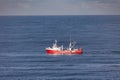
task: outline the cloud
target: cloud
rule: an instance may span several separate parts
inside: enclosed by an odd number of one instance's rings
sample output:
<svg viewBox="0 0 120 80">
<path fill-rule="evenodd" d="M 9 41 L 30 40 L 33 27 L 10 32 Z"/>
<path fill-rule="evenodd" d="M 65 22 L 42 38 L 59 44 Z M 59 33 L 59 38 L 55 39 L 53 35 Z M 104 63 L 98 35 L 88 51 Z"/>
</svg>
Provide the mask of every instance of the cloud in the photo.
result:
<svg viewBox="0 0 120 80">
<path fill-rule="evenodd" d="M 0 0 L 0 15 L 29 15 L 87 15 L 91 14 L 92 15 L 96 14 L 100 15 L 101 14 L 105 15 L 110 14 L 119 14 L 120 16 L 120 0 Z"/>
</svg>

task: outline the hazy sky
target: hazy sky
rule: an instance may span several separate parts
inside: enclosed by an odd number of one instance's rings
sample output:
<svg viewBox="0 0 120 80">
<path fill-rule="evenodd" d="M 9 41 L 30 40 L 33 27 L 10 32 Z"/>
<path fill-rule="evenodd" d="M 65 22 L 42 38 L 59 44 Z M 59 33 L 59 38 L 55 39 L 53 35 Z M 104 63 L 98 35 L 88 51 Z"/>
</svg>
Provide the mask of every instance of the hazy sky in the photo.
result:
<svg viewBox="0 0 120 80">
<path fill-rule="evenodd" d="M 0 0 L 0 15 L 120 15 L 120 0 Z"/>
</svg>

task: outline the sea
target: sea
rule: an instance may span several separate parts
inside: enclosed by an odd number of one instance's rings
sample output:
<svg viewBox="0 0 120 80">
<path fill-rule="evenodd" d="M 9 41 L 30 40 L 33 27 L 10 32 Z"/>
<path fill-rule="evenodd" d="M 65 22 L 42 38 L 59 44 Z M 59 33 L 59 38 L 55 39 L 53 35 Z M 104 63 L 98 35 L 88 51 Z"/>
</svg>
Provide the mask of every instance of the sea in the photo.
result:
<svg viewBox="0 0 120 80">
<path fill-rule="evenodd" d="M 57 16 L 0 16 L 0 80 L 120 80 L 120 16 L 118 15 L 63 15 L 59 16 L 55 15 Z M 68 47 L 70 39 L 72 40 L 70 41 L 76 42 L 76 44 L 75 48 L 80 48 L 80 46 L 83 50 L 83 54 L 79 55 L 48 55 L 45 50 L 47 47 L 51 47 L 55 39 L 56 41 L 57 39 L 58 45 L 63 45 L 65 49 L 66 48 Z"/>
</svg>

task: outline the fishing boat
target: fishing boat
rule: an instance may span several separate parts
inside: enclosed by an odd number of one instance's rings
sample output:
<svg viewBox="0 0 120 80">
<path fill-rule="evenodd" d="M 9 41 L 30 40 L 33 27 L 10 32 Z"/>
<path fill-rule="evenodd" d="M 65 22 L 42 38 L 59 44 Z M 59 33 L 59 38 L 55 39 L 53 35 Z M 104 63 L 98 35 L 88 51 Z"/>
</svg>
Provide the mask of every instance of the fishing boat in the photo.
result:
<svg viewBox="0 0 120 80">
<path fill-rule="evenodd" d="M 62 44 L 62 46 L 58 46 L 57 44 L 57 40 L 54 41 L 56 42 L 54 42 L 52 47 L 47 47 L 46 49 L 46 53 L 52 55 L 67 55 L 78 54 L 82 54 L 83 51 L 82 48 L 75 49 L 74 46 L 75 46 L 75 42 L 73 45 L 73 42 L 72 44 L 70 40 L 69 47 L 66 49 L 64 49 Z"/>
</svg>

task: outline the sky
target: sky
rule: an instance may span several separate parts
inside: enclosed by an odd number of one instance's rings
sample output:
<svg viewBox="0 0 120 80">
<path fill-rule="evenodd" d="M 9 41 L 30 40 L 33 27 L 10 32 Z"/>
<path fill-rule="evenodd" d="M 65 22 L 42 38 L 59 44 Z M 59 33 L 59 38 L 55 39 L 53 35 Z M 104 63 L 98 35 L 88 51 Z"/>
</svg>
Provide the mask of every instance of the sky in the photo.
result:
<svg viewBox="0 0 120 80">
<path fill-rule="evenodd" d="M 0 15 L 120 15 L 120 0 L 0 0 Z"/>
</svg>

